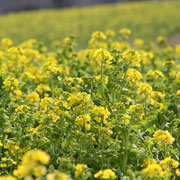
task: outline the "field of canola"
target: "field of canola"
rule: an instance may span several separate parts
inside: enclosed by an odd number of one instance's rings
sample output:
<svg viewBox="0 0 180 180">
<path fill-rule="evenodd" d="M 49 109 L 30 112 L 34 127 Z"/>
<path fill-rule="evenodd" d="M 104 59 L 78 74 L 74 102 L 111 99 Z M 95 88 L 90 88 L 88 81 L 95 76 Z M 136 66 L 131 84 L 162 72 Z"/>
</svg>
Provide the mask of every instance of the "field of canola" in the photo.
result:
<svg viewBox="0 0 180 180">
<path fill-rule="evenodd" d="M 50 47 L 52 42 L 55 40 L 62 40 L 63 38 L 72 34 L 78 37 L 79 48 L 85 48 L 89 37 L 95 31 L 104 31 L 107 29 L 113 29 L 117 31 L 121 28 L 126 27 L 130 28 L 133 32 L 133 38 L 154 39 L 159 35 L 163 35 L 167 37 L 180 32 L 180 13 L 179 9 L 180 5 L 180 0 L 169 0 L 171 1 L 159 2 L 139 2 L 127 3 L 111 5 L 107 5 L 92 7 L 78 8 L 54 10 L 48 10 L 29 12 L 14 13 L 0 16 L 0 38 L 4 37 L 8 37 L 12 39 L 15 43 L 20 43 L 31 38 L 35 38 L 39 41 L 41 41 Z"/>
<path fill-rule="evenodd" d="M 180 124 L 179 113 L 180 91 L 180 63 L 180 45 L 176 45 L 174 48 L 169 45 L 165 37 L 159 36 L 156 43 L 137 39 L 131 45 L 127 42 L 131 32 L 128 28 L 124 28 L 115 33 L 112 29 L 105 32 L 95 31 L 90 38 L 88 48 L 77 51 L 75 50 L 77 43 L 73 36 L 67 37 L 51 51 L 33 38 L 14 47 L 12 39 L 2 38 L 0 46 L 0 73 L 1 77 L 0 82 L 0 180 L 34 179 L 61 180 L 73 180 L 102 179 L 111 180 L 115 179 L 134 180 L 168 180 L 172 179 L 177 180 L 180 175 L 179 163 L 180 151 Z"/>
</svg>

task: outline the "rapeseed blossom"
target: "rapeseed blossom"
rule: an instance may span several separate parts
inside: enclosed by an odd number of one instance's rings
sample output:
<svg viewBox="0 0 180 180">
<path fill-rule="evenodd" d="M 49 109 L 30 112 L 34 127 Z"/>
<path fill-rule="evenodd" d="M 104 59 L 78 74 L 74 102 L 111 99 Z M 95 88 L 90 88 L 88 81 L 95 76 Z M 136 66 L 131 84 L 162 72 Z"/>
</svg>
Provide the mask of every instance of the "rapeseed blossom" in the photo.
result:
<svg viewBox="0 0 180 180">
<path fill-rule="evenodd" d="M 14 170 L 13 174 L 18 177 L 21 178 L 26 178 L 24 177 L 29 176 L 33 175 L 37 177 L 39 177 L 45 174 L 46 173 L 46 169 L 44 165 L 48 163 L 50 158 L 44 151 L 38 150 L 34 150 L 27 152 L 24 156 L 22 162 L 22 164 L 18 166 L 17 170 Z"/>
<path fill-rule="evenodd" d="M 18 179 L 14 177 L 9 175 L 5 175 L 7 176 L 0 176 L 0 180 L 16 180 Z"/>
<path fill-rule="evenodd" d="M 148 167 L 142 170 L 145 172 L 146 176 L 154 177 L 158 177 L 161 176 L 162 168 L 159 164 L 150 164 L 147 166 Z"/>
<path fill-rule="evenodd" d="M 161 71 L 157 70 L 154 71 L 150 70 L 147 74 L 147 76 L 150 76 L 154 78 L 154 79 L 158 79 L 160 77 L 164 77 L 163 73 Z"/>
<path fill-rule="evenodd" d="M 128 71 L 126 73 L 127 80 L 131 87 L 132 86 L 138 84 L 138 83 L 141 79 L 142 78 L 142 74 L 138 71 L 135 69 L 130 68 L 129 70 L 128 68 Z"/>
<path fill-rule="evenodd" d="M 81 176 L 80 175 L 85 169 L 87 169 L 87 165 L 85 164 L 77 164 L 76 166 L 75 177 Z"/>
<path fill-rule="evenodd" d="M 92 34 L 92 38 L 103 39 L 105 40 L 106 39 L 106 35 L 102 32 L 101 31 L 97 31 Z"/>
<path fill-rule="evenodd" d="M 13 43 L 11 39 L 7 38 L 3 38 L 2 40 L 1 38 L 1 47 L 4 48 L 4 49 L 9 47 L 13 45 Z"/>
<path fill-rule="evenodd" d="M 27 97 L 26 97 L 28 101 L 32 103 L 36 102 L 40 100 L 39 94 L 35 92 L 33 92 L 29 94 L 28 93 Z"/>
<path fill-rule="evenodd" d="M 57 173 L 48 174 L 46 178 L 48 179 L 46 180 L 69 180 L 68 176 L 64 173 L 62 172 L 55 172 Z"/>
<path fill-rule="evenodd" d="M 101 62 L 106 61 L 107 64 L 111 64 L 112 57 L 109 51 L 108 50 L 98 49 L 97 49 L 94 54 L 94 58 L 100 63 L 100 62 L 103 63 Z"/>
<path fill-rule="evenodd" d="M 175 48 L 175 52 L 177 56 L 180 56 L 180 45 L 176 45 Z"/>
<path fill-rule="evenodd" d="M 140 55 L 138 52 L 139 51 L 133 50 L 129 50 L 129 49 L 125 51 L 124 51 L 122 55 L 122 59 L 125 61 L 127 61 L 133 66 L 140 67 L 141 56 Z"/>
<path fill-rule="evenodd" d="M 153 136 L 154 138 L 155 143 L 157 143 L 157 145 L 161 148 L 165 145 L 169 145 L 173 144 L 174 140 L 175 140 L 170 133 L 166 130 L 167 131 L 161 130 L 157 130 L 154 134 Z"/>
<path fill-rule="evenodd" d="M 100 170 L 98 173 L 94 174 L 95 179 L 96 178 L 109 179 L 116 179 L 117 177 L 115 173 L 116 172 L 114 172 L 110 169 L 106 169 L 104 170 Z"/>
</svg>

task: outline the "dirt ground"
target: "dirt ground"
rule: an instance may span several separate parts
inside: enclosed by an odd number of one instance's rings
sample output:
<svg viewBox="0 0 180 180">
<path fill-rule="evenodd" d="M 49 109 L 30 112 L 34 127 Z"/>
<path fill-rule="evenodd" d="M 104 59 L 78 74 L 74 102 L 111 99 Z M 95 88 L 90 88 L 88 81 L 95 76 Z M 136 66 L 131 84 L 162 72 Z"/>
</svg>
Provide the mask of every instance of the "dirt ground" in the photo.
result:
<svg viewBox="0 0 180 180">
<path fill-rule="evenodd" d="M 180 44 L 180 32 L 176 33 L 172 35 L 168 38 L 169 43 L 172 45 Z"/>
</svg>

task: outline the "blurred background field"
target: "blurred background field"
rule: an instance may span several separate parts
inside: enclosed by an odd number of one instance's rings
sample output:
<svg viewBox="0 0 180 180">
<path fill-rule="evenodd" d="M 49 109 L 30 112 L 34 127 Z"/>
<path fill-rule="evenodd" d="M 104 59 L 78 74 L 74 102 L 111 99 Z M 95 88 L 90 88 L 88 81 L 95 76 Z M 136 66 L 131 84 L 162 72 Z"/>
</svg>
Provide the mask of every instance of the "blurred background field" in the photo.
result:
<svg viewBox="0 0 180 180">
<path fill-rule="evenodd" d="M 154 39 L 159 35 L 163 35 L 175 40 L 176 42 L 180 32 L 180 1 L 164 2 L 152 1 L 147 2 L 128 2 L 116 4 L 101 5 L 88 7 L 78 7 L 57 9 L 45 10 L 38 10 L 5 14 L 0 16 L 0 38 L 5 37 L 9 37 L 16 43 L 32 38 L 45 42 L 48 46 L 55 40 L 60 40 L 72 34 L 76 36 L 80 48 L 86 47 L 90 34 L 95 31 L 99 30 L 114 29 L 117 33 L 120 28 L 125 27 L 130 28 L 133 32 L 132 36 L 137 38 Z"/>
</svg>

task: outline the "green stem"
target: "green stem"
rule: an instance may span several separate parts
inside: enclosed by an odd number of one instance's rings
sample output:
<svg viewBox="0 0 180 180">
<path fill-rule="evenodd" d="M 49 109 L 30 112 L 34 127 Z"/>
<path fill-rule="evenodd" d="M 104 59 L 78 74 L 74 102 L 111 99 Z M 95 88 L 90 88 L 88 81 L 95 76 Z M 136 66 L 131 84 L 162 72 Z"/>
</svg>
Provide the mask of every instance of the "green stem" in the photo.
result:
<svg viewBox="0 0 180 180">
<path fill-rule="evenodd" d="M 145 147 L 147 147 L 148 152 L 151 158 L 153 158 L 153 155 L 147 143 L 144 139 L 139 133 L 138 131 L 134 130 L 138 135 L 145 145 Z"/>
<path fill-rule="evenodd" d="M 50 78 L 51 87 L 52 95 L 53 100 L 54 98 L 54 88 L 52 75 L 51 73 Z"/>
<path fill-rule="evenodd" d="M 180 132 L 180 125 L 178 131 L 176 138 L 176 143 L 178 146 L 179 142 Z"/>
<path fill-rule="evenodd" d="M 104 155 L 105 149 L 104 138 L 104 134 L 103 132 L 102 143 L 102 170 L 104 167 Z"/>
<path fill-rule="evenodd" d="M 111 113 L 112 111 L 112 109 L 104 93 L 104 89 L 103 78 L 103 61 L 101 61 L 101 95 L 103 99 L 106 103 L 110 111 Z"/>
<path fill-rule="evenodd" d="M 124 152 L 123 161 L 122 170 L 125 175 L 126 171 L 128 157 L 128 130 L 125 130 L 124 133 L 123 138 Z"/>
</svg>

